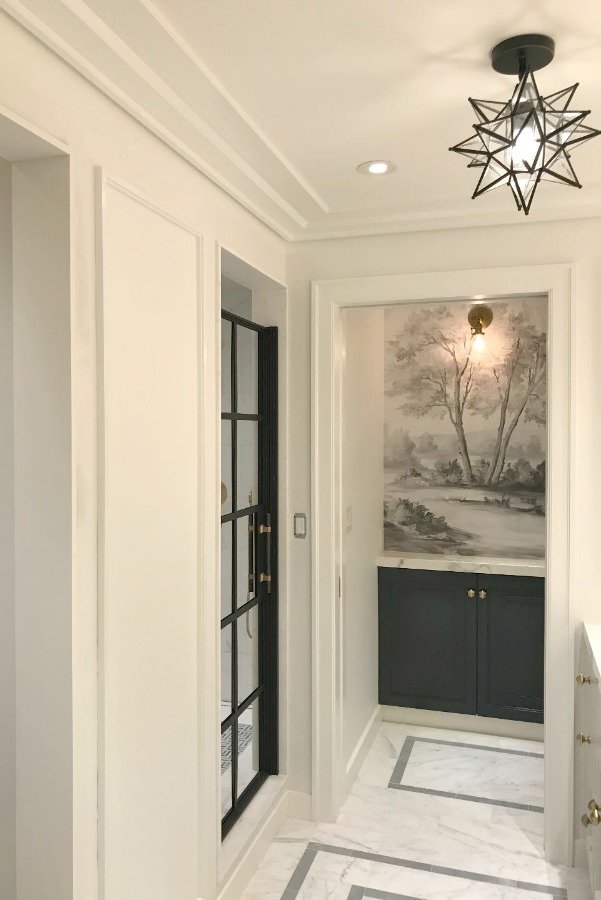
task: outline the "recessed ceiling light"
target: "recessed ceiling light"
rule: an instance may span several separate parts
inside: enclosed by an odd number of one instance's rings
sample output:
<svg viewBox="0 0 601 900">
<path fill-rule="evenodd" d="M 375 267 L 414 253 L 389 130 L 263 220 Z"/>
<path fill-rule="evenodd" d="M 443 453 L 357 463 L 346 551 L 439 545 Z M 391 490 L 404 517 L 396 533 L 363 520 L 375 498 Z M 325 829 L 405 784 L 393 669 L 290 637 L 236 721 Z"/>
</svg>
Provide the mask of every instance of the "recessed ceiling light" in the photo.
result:
<svg viewBox="0 0 601 900">
<path fill-rule="evenodd" d="M 371 175 L 384 175 L 391 174 L 397 171 L 398 167 L 393 162 L 386 160 L 372 160 L 361 163 L 357 168 L 357 171 L 362 174 Z"/>
</svg>

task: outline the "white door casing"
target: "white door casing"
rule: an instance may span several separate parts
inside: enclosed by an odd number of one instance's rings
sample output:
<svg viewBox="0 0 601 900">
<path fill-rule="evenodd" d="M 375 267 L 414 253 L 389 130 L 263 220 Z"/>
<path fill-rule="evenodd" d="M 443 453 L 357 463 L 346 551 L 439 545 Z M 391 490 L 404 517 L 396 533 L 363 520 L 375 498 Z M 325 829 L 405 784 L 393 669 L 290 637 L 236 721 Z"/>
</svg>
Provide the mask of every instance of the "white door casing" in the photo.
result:
<svg viewBox="0 0 601 900">
<path fill-rule="evenodd" d="M 312 647 L 312 783 L 314 819 L 334 820 L 343 800 L 341 641 L 340 633 L 341 601 L 339 597 L 341 513 L 339 477 L 340 467 L 342 340 L 340 313 L 343 308 L 393 305 L 470 298 L 478 299 L 546 293 L 549 304 L 548 352 L 549 356 L 548 396 L 547 565 L 545 630 L 545 857 L 553 863 L 571 866 L 573 846 L 573 748 L 572 743 L 574 664 L 573 635 L 570 620 L 570 535 L 572 472 L 570 468 L 570 411 L 574 381 L 572 371 L 573 266 L 554 265 L 392 275 L 322 281 L 312 283 L 312 502 L 313 506 Z"/>
</svg>

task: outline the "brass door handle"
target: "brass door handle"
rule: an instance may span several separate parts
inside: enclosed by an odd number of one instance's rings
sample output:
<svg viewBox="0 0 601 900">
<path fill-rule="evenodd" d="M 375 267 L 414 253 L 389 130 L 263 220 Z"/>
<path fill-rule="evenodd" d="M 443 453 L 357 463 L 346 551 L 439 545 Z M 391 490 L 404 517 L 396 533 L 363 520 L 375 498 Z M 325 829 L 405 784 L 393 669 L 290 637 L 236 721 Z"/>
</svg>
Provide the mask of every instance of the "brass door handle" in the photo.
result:
<svg viewBox="0 0 601 900">
<path fill-rule="evenodd" d="M 581 686 L 586 684 L 590 685 L 592 682 L 591 676 L 587 676 L 581 673 L 576 676 L 576 682 Z"/>
<path fill-rule="evenodd" d="M 487 597 L 487 591 L 483 589 L 478 592 L 479 599 L 486 599 Z"/>
<path fill-rule="evenodd" d="M 576 741 L 581 745 L 586 744 L 590 744 L 591 740 L 590 736 L 586 736 L 581 732 L 576 735 Z"/>
<path fill-rule="evenodd" d="M 475 590 L 470 588 L 470 589 L 467 590 L 467 594 L 468 598 L 473 598 L 476 596 L 476 592 Z"/>
</svg>

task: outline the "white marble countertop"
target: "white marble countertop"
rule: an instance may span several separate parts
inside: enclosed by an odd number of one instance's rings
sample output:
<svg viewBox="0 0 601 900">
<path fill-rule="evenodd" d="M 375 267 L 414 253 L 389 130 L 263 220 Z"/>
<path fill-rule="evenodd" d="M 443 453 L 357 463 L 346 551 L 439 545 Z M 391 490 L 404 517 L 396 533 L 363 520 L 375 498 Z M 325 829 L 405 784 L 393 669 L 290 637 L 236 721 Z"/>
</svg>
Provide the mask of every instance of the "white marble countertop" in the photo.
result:
<svg viewBox="0 0 601 900">
<path fill-rule="evenodd" d="M 545 573 L 545 561 L 541 559 L 513 559 L 482 557 L 451 557 L 423 555 L 415 553 L 406 556 L 396 551 L 383 551 L 376 559 L 376 565 L 380 567 L 435 571 L 462 572 L 469 574 L 490 574 L 544 577 Z M 599 640 L 601 649 L 601 623 L 599 623 Z"/>
</svg>

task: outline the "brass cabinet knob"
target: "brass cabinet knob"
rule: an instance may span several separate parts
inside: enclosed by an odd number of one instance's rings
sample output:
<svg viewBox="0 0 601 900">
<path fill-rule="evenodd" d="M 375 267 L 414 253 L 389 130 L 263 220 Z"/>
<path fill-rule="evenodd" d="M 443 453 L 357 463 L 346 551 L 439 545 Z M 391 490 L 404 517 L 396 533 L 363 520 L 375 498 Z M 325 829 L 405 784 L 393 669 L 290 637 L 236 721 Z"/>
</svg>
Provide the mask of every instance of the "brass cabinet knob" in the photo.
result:
<svg viewBox="0 0 601 900">
<path fill-rule="evenodd" d="M 601 822 L 601 807 L 597 805 L 597 800 L 590 800 L 588 806 L 590 810 L 588 819 L 591 825 L 599 825 Z"/>
<path fill-rule="evenodd" d="M 576 676 L 576 682 L 581 686 L 582 686 L 586 684 L 590 685 L 591 683 L 591 676 L 587 676 L 581 673 Z"/>
<path fill-rule="evenodd" d="M 486 599 L 487 597 L 487 591 L 483 589 L 479 591 L 478 595 L 480 599 Z"/>
<path fill-rule="evenodd" d="M 586 744 L 590 744 L 591 740 L 590 736 L 586 736 L 581 732 L 576 735 L 576 741 L 581 745 Z"/>
<path fill-rule="evenodd" d="M 581 819 L 582 823 L 585 825 L 591 824 L 597 826 L 601 823 L 601 807 L 599 807 L 595 800 L 591 800 L 588 804 L 589 814 L 584 814 Z"/>
<path fill-rule="evenodd" d="M 467 590 L 467 595 L 469 598 L 473 598 L 476 596 L 476 592 L 475 590 L 470 588 L 470 589 Z"/>
<path fill-rule="evenodd" d="M 586 827 L 588 827 L 591 823 L 588 814 L 586 814 L 586 813 L 582 815 L 581 820 L 582 824 Z"/>
</svg>

